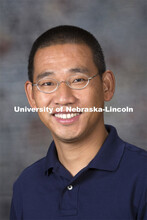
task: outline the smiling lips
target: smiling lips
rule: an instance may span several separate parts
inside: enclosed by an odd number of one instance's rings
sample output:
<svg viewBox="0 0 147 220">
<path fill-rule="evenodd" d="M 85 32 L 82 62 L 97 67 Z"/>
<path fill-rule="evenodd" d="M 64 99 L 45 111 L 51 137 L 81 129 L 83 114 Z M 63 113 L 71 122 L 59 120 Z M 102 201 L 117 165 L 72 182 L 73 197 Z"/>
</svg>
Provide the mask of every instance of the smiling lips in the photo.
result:
<svg viewBox="0 0 147 220">
<path fill-rule="evenodd" d="M 55 117 L 63 119 L 70 119 L 78 115 L 80 115 L 80 113 L 66 113 L 68 114 L 62 113 L 58 113 L 54 115 Z"/>
<path fill-rule="evenodd" d="M 78 120 L 81 114 L 82 113 L 62 113 L 61 112 L 57 113 L 53 114 L 53 115 L 57 122 L 58 122 L 65 125 L 74 123 L 74 122 Z"/>
</svg>

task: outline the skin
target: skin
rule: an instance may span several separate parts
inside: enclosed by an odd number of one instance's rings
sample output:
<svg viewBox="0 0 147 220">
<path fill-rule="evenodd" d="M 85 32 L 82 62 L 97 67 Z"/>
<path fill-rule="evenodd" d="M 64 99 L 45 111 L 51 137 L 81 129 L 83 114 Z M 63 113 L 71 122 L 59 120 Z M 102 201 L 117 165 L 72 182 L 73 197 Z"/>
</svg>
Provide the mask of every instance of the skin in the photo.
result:
<svg viewBox="0 0 147 220">
<path fill-rule="evenodd" d="M 107 136 L 108 135 L 104 125 L 103 113 L 83 113 L 70 123 L 62 122 L 58 121 L 55 116 L 50 114 L 47 112 L 38 112 L 39 116 L 41 120 L 50 131 L 55 142 L 59 160 L 68 171 L 74 176 L 91 161 L 99 150 Z M 103 75 L 102 80 L 99 75 L 90 81 L 89 85 L 85 88 L 81 90 L 74 90 L 68 87 L 65 83 L 61 83 L 58 89 L 54 92 L 50 94 L 46 94 L 39 91 L 36 86 L 32 87 L 30 80 L 25 83 L 25 89 L 28 100 L 32 108 L 49 107 L 53 107 L 55 109 L 62 106 L 64 110 L 66 106 L 85 108 L 88 107 L 104 107 L 104 101 L 109 101 L 112 97 L 114 93 L 115 81 L 113 73 L 108 69 Z M 90 77 L 98 73 L 97 68 L 93 61 L 92 53 L 89 47 L 84 44 L 58 44 L 40 49 L 36 52 L 34 59 L 34 82 L 36 83 L 38 77 L 40 76 L 45 72 L 52 72 L 51 77 L 59 81 L 63 81 L 75 73 L 75 69 L 78 69 L 89 77 Z M 79 70 L 76 71 L 78 74 Z"/>
</svg>

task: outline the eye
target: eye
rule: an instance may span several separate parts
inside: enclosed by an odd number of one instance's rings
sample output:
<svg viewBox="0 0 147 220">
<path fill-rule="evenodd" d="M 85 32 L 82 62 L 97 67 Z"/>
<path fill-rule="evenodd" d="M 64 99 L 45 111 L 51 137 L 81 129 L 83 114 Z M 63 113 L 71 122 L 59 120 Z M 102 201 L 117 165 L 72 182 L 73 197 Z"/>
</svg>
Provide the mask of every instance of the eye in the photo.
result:
<svg viewBox="0 0 147 220">
<path fill-rule="evenodd" d="M 86 81 L 88 79 L 82 78 L 77 78 L 75 79 L 74 79 L 72 83 L 81 83 Z"/>
<path fill-rule="evenodd" d="M 44 80 L 42 81 L 40 81 L 39 85 L 42 87 L 49 87 L 57 85 L 56 84 L 56 82 L 52 80 L 46 80 L 48 81 Z"/>
<path fill-rule="evenodd" d="M 51 82 L 45 82 L 40 85 L 42 86 L 48 86 L 55 85 Z"/>
</svg>

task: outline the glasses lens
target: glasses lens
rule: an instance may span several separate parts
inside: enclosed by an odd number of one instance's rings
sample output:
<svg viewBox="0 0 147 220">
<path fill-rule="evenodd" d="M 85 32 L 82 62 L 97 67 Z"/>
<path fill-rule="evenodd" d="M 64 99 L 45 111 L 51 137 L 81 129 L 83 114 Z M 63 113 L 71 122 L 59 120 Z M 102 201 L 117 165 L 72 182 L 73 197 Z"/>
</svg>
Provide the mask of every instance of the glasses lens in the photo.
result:
<svg viewBox="0 0 147 220">
<path fill-rule="evenodd" d="M 43 78 L 45 79 L 41 79 L 38 83 L 38 86 L 39 90 L 46 93 L 50 93 L 55 90 L 56 90 L 57 86 L 57 81 L 51 78 Z"/>
<path fill-rule="evenodd" d="M 89 81 L 88 82 L 88 77 L 86 75 L 80 74 L 79 75 L 75 75 L 68 78 L 68 83 L 71 88 L 76 89 L 81 89 L 87 86 Z"/>
</svg>

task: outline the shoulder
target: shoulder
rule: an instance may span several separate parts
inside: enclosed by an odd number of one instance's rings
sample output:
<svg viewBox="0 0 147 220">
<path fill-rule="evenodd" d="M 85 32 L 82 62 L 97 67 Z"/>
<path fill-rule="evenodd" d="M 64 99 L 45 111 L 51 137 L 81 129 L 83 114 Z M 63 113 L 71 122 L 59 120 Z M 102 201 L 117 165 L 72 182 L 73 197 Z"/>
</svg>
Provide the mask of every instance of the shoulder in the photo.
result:
<svg viewBox="0 0 147 220">
<path fill-rule="evenodd" d="M 125 142 L 124 153 L 122 158 L 122 162 L 123 166 L 122 165 L 123 174 L 131 186 L 132 192 L 134 192 L 135 197 L 143 201 L 147 201 L 147 151 L 131 144 Z M 139 201 L 138 199 L 138 203 L 139 205 Z"/>
<path fill-rule="evenodd" d="M 126 155 L 128 155 L 131 160 L 131 158 L 133 159 L 137 159 L 139 161 L 146 161 L 147 163 L 147 151 L 134 145 L 130 144 L 126 142 L 123 143 L 125 143 L 125 147 L 124 150 L 126 151 L 124 151 Z"/>
<path fill-rule="evenodd" d="M 122 162 L 126 169 L 134 172 L 135 175 L 139 174 L 147 177 L 146 172 L 147 174 L 147 151 L 143 149 L 133 145 L 126 142 L 124 142 L 124 151 L 122 159 Z"/>
<path fill-rule="evenodd" d="M 37 161 L 23 170 L 19 177 L 17 179 L 14 184 L 14 187 L 20 185 L 22 182 L 23 184 L 29 181 L 30 183 L 33 180 L 38 179 L 45 174 L 45 157 Z"/>
</svg>

